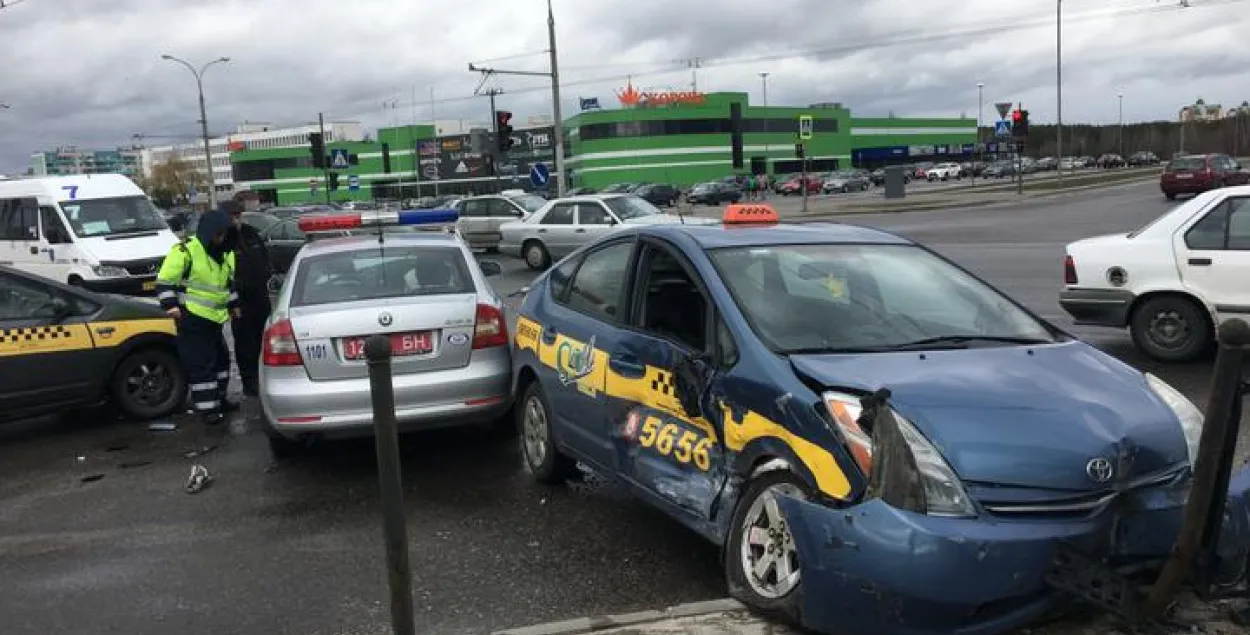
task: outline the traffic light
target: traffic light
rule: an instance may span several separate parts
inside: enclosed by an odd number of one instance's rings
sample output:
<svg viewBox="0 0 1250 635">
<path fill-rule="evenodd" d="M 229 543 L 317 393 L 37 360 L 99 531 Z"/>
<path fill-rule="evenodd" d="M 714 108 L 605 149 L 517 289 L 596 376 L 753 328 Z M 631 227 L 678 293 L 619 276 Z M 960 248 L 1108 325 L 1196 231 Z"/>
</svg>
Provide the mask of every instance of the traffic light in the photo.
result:
<svg viewBox="0 0 1250 635">
<path fill-rule="evenodd" d="M 330 172 L 328 176 L 329 178 L 328 182 L 330 191 L 337 191 L 339 187 L 339 174 L 336 172 Z"/>
<path fill-rule="evenodd" d="M 496 135 L 497 147 L 501 153 L 506 152 L 513 146 L 513 140 L 512 135 L 513 129 L 510 123 L 513 116 L 511 112 L 505 111 L 497 111 L 496 116 Z"/>
<path fill-rule="evenodd" d="M 326 166 L 326 150 L 322 134 L 318 133 L 309 133 L 310 151 L 312 158 L 312 167 L 323 170 Z"/>
<path fill-rule="evenodd" d="M 1012 137 L 1019 138 L 1027 137 L 1028 133 L 1028 111 L 1021 109 L 1012 110 Z"/>
<path fill-rule="evenodd" d="M 801 159 L 805 158 L 805 145 L 801 142 L 796 142 L 795 147 L 795 154 L 796 158 Z"/>
</svg>

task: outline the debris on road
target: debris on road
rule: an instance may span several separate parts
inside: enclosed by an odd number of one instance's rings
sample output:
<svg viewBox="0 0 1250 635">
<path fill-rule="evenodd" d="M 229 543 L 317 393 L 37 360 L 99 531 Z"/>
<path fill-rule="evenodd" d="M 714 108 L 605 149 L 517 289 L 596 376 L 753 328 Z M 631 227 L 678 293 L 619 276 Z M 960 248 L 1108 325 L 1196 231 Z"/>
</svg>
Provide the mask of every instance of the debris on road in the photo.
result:
<svg viewBox="0 0 1250 635">
<path fill-rule="evenodd" d="M 213 445 L 205 446 L 201 446 L 184 453 L 182 457 L 190 459 L 205 455 L 219 448 L 217 444 Z"/>
<path fill-rule="evenodd" d="M 134 461 L 120 462 L 117 467 L 120 469 L 131 469 L 151 465 L 153 461 L 145 460 L 138 460 Z"/>
<path fill-rule="evenodd" d="M 148 430 L 156 432 L 169 432 L 176 431 L 178 427 L 176 423 L 165 421 L 160 421 L 156 422 L 149 423 Z"/>
<path fill-rule="evenodd" d="M 192 494 L 198 493 L 207 487 L 212 481 L 212 477 L 208 471 L 203 465 L 196 464 L 192 466 L 189 478 L 185 487 L 187 493 Z"/>
<path fill-rule="evenodd" d="M 85 483 L 95 482 L 103 479 L 105 475 L 101 473 L 94 473 L 92 474 L 85 475 L 80 478 L 80 482 Z"/>
</svg>

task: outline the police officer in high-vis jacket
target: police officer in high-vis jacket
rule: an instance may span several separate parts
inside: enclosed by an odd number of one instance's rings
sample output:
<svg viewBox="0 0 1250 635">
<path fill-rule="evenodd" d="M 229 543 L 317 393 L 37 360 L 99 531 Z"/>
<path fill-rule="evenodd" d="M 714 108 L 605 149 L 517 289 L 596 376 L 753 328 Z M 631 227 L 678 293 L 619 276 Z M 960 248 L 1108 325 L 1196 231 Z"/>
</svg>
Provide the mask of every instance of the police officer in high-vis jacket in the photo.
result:
<svg viewBox="0 0 1250 635">
<path fill-rule="evenodd" d="M 234 290 L 235 257 L 224 242 L 232 221 L 224 211 L 214 210 L 204 214 L 199 221 L 195 236 L 174 246 L 164 260 L 157 278 L 158 299 L 166 312 L 177 320 L 178 352 L 189 383 L 194 411 L 209 425 L 219 423 L 227 409 L 226 390 L 230 376 L 230 358 L 223 334 L 223 325 L 233 316 L 239 316 L 238 297 Z"/>
</svg>

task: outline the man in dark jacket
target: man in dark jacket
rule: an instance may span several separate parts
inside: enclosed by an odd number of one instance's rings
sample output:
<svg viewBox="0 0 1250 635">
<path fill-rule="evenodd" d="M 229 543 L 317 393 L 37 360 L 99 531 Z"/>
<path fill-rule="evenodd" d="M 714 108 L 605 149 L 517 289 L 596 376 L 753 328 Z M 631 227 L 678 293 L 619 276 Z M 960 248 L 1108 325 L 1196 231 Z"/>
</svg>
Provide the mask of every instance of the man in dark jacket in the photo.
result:
<svg viewBox="0 0 1250 635">
<path fill-rule="evenodd" d="M 229 214 L 232 220 L 232 226 L 226 238 L 226 245 L 235 251 L 236 262 L 235 287 L 239 296 L 241 315 L 232 320 L 231 328 L 235 345 L 234 349 L 245 395 L 254 397 L 258 395 L 258 369 L 261 352 L 264 326 L 271 311 L 268 288 L 268 282 L 272 274 L 267 247 L 259 232 L 253 227 L 243 222 L 243 206 L 235 201 L 226 201 L 219 208 Z"/>
</svg>

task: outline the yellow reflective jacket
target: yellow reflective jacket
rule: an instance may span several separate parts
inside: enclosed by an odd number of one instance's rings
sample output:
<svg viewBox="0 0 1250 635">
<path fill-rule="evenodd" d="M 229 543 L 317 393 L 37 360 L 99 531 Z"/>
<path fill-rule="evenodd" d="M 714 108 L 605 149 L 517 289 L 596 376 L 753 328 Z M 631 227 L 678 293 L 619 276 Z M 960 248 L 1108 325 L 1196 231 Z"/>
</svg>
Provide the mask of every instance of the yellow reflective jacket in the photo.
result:
<svg viewBox="0 0 1250 635">
<path fill-rule="evenodd" d="M 227 252 L 220 263 L 212 258 L 198 238 L 193 237 L 175 245 L 164 260 L 157 277 L 158 298 L 163 308 L 185 307 L 185 311 L 219 324 L 226 322 L 230 316 L 228 311 L 238 305 L 238 297 L 234 289 L 235 253 Z"/>
</svg>

